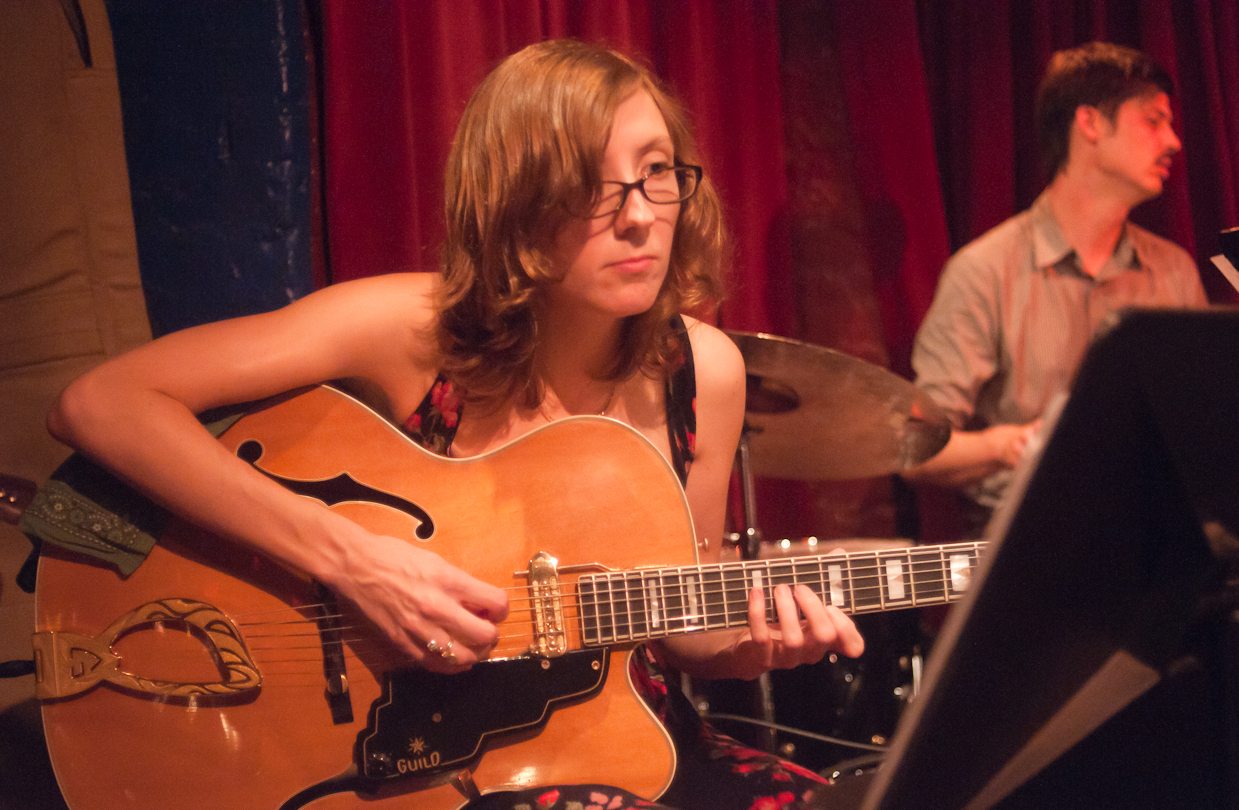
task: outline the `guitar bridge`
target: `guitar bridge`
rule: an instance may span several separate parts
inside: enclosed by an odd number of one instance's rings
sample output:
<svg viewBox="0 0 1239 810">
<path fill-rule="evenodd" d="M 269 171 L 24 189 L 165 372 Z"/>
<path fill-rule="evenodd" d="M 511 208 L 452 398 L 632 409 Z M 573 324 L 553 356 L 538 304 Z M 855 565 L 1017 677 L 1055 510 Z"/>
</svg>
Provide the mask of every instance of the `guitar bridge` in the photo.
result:
<svg viewBox="0 0 1239 810">
<path fill-rule="evenodd" d="M 567 640 L 558 570 L 558 559 L 545 552 L 539 552 L 530 560 L 528 572 L 534 638 L 530 648 L 530 654 L 542 657 L 556 657 L 564 655 L 567 650 Z"/>
</svg>

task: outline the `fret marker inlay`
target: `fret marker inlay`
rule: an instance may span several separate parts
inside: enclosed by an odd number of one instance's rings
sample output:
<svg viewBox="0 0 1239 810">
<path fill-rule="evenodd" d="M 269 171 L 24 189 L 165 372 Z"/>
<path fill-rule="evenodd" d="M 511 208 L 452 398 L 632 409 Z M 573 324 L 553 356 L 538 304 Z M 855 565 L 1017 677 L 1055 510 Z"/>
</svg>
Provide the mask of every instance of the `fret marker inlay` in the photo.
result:
<svg viewBox="0 0 1239 810">
<path fill-rule="evenodd" d="M 660 605 L 658 597 L 657 584 L 653 579 L 647 582 L 648 592 L 648 598 L 650 605 L 650 623 L 653 628 L 660 628 L 662 624 L 661 619 Z"/>
<path fill-rule="evenodd" d="M 827 568 L 828 573 L 829 591 L 829 600 L 831 605 L 838 607 L 844 606 L 842 570 L 842 566 L 838 565 L 829 565 Z"/>
<path fill-rule="evenodd" d="M 959 554 L 950 556 L 950 576 L 952 589 L 957 592 L 965 592 L 970 584 L 971 568 L 971 561 L 968 555 Z"/>
<path fill-rule="evenodd" d="M 772 589 L 782 582 L 793 588 L 803 584 L 821 594 L 823 601 L 847 613 L 856 614 L 957 601 L 971 586 L 972 574 L 981 557 L 982 542 L 886 551 L 868 551 L 776 561 L 757 561 L 582 575 L 576 583 L 580 606 L 579 635 L 585 646 L 638 641 L 703 630 L 747 625 L 747 589 L 756 588 L 765 592 L 767 616 L 775 612 Z"/>
<path fill-rule="evenodd" d="M 688 611 L 686 618 L 686 624 L 691 626 L 699 624 L 699 620 L 702 615 L 702 611 L 699 596 L 698 585 L 696 576 L 689 575 L 687 579 L 688 593 L 687 591 Z"/>
<path fill-rule="evenodd" d="M 902 561 L 898 559 L 886 560 L 886 574 L 888 598 L 893 601 L 903 600 L 905 597 L 905 589 L 903 575 Z"/>
</svg>

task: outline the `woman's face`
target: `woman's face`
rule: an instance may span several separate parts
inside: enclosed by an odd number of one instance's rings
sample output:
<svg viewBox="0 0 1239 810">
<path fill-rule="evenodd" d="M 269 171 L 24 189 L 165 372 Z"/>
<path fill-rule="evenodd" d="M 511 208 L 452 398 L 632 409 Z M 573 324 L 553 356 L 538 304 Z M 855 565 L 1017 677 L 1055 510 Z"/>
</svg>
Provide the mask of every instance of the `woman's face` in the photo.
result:
<svg viewBox="0 0 1239 810">
<path fill-rule="evenodd" d="M 552 306 L 586 307 L 618 318 L 638 314 L 653 306 L 666 275 L 680 204 L 653 204 L 634 188 L 618 211 L 599 218 L 570 220 L 556 237 L 548 254 L 562 278 L 545 288 L 546 301 Z M 674 149 L 664 118 L 649 93 L 640 88 L 617 107 L 601 167 L 604 195 L 618 190 L 606 182 L 634 182 L 654 170 L 674 164 Z"/>
</svg>

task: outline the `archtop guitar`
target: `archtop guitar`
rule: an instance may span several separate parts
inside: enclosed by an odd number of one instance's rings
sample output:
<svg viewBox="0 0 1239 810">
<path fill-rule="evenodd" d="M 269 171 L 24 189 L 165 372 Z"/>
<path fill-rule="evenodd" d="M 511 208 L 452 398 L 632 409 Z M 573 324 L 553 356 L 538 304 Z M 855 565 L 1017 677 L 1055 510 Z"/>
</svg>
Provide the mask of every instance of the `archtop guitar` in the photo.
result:
<svg viewBox="0 0 1239 810">
<path fill-rule="evenodd" d="M 405 538 L 509 593 L 511 610 L 490 660 L 458 675 L 439 675 L 406 665 L 370 623 L 326 592 L 258 555 L 182 522 L 172 524 L 146 561 L 128 579 L 88 557 L 45 544 L 37 586 L 36 675 L 49 751 L 64 797 L 72 810 L 119 808 L 408 808 L 452 810 L 476 792 L 578 782 L 611 784 L 654 800 L 667 788 L 677 764 L 670 738 L 635 691 L 629 676 L 630 652 L 643 640 L 745 625 L 750 587 L 803 582 L 845 612 L 858 613 L 950 602 L 964 594 L 983 545 L 975 543 L 700 565 L 689 510 L 677 477 L 655 447 L 636 431 L 610 418 L 578 417 L 553 423 L 484 456 L 456 461 L 427 453 L 367 407 L 326 385 L 279 399 L 243 417 L 220 437 L 224 445 L 268 476 L 381 534 Z"/>
</svg>

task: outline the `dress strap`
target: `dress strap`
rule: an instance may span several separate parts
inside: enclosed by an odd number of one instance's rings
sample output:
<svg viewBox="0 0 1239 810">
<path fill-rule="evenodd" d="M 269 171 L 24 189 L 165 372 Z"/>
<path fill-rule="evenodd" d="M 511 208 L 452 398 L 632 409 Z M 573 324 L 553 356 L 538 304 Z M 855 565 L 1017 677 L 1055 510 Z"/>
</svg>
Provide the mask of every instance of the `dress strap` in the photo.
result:
<svg viewBox="0 0 1239 810">
<path fill-rule="evenodd" d="M 406 433 L 423 448 L 435 454 L 444 456 L 448 454 L 458 426 L 463 408 L 463 402 L 455 393 L 453 384 L 440 372 L 431 388 L 417 408 L 404 423 L 403 427 Z"/>
<path fill-rule="evenodd" d="M 686 485 L 689 470 L 695 455 L 695 442 L 696 424 L 695 401 L 696 392 L 695 371 L 691 345 L 686 326 L 681 316 L 677 314 L 672 318 L 672 327 L 681 347 L 680 363 L 666 379 L 665 393 L 668 436 L 672 456 L 671 463 L 682 485 Z"/>
</svg>

